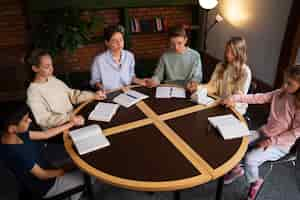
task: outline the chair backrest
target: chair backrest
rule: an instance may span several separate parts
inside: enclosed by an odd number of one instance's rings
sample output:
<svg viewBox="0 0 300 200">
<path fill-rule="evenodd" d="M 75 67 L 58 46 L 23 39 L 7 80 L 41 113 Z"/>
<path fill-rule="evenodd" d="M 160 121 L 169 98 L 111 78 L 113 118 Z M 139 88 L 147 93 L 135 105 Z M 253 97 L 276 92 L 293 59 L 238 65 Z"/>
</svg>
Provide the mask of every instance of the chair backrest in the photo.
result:
<svg viewBox="0 0 300 200">
<path fill-rule="evenodd" d="M 1 180 L 5 181 L 5 185 L 8 187 L 5 187 L 5 196 L 9 197 L 7 199 L 15 200 L 19 199 L 20 200 L 21 198 L 25 200 L 26 199 L 31 199 L 31 195 L 27 195 L 29 194 L 29 192 L 23 183 L 24 182 L 19 181 L 19 180 L 13 170 L 4 162 L 0 160 L 0 174 Z M 0 195 L 0 200 L 1 199 L 5 199 L 4 197 L 2 198 L 2 195 Z"/>
</svg>

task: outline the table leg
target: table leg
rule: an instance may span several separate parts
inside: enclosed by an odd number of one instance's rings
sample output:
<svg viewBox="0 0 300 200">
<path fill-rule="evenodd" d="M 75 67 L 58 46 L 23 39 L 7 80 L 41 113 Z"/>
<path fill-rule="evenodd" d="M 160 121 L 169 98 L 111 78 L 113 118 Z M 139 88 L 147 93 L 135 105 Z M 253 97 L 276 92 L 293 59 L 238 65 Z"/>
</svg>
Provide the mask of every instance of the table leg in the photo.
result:
<svg viewBox="0 0 300 200">
<path fill-rule="evenodd" d="M 90 200 L 95 200 L 95 199 L 92 187 L 91 178 L 88 174 L 84 173 L 84 181 L 86 186 L 88 198 Z"/>
<path fill-rule="evenodd" d="M 223 176 L 218 179 L 217 187 L 216 196 L 216 200 L 222 200 L 223 196 L 223 190 L 224 182 L 224 178 Z"/>
<path fill-rule="evenodd" d="M 174 191 L 173 193 L 174 195 L 173 200 L 180 200 L 180 191 Z"/>
</svg>

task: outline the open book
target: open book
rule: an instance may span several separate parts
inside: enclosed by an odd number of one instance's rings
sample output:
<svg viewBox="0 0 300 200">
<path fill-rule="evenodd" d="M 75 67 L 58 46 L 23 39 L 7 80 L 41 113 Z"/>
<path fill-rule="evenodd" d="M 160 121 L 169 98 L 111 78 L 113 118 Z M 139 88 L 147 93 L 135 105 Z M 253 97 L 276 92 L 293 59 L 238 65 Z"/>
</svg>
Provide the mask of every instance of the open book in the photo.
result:
<svg viewBox="0 0 300 200">
<path fill-rule="evenodd" d="M 207 95 L 207 89 L 205 88 L 200 88 L 202 89 L 198 89 L 195 93 L 194 92 L 191 96 L 192 101 L 196 103 L 204 105 L 208 105 L 215 102 L 216 101 L 212 98 L 208 96 Z"/>
<path fill-rule="evenodd" d="M 245 136 L 250 135 L 250 133 L 247 127 L 247 126 L 242 123 L 236 118 L 231 114 L 226 114 L 228 115 L 224 115 L 213 117 L 209 117 L 208 120 L 212 126 L 213 126 L 218 129 L 224 139 L 232 139 L 241 137 Z"/>
<path fill-rule="evenodd" d="M 180 98 L 186 98 L 185 88 L 184 90 L 184 88 L 172 87 L 157 87 L 156 90 L 156 98 L 169 98 L 173 97 Z"/>
<path fill-rule="evenodd" d="M 102 132 L 101 128 L 97 125 L 90 125 L 85 127 L 71 131 L 70 132 L 69 134 L 79 154 L 82 155 L 110 145 L 109 141 L 107 139 L 102 133 Z"/>
<path fill-rule="evenodd" d="M 99 102 L 94 109 L 90 114 L 88 118 L 89 120 L 102 121 L 106 122 L 110 122 L 112 118 L 118 110 L 119 106 L 118 104 L 109 103 L 105 103 Z"/>
<path fill-rule="evenodd" d="M 127 108 L 131 106 L 144 99 L 148 98 L 148 96 L 139 92 L 132 90 L 130 90 L 126 92 L 119 95 L 113 99 L 113 102 L 117 103 Z"/>
</svg>

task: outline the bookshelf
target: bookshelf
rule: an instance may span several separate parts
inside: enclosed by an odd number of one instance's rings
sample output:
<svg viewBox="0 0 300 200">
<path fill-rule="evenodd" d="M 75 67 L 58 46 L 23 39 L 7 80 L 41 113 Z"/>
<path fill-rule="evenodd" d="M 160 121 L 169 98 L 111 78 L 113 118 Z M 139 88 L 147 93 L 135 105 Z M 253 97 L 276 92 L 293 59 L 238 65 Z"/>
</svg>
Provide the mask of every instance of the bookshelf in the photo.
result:
<svg viewBox="0 0 300 200">
<path fill-rule="evenodd" d="M 111 20 L 115 22 L 104 19 L 104 26 L 117 23 L 124 25 L 126 32 L 125 38 L 126 44 L 126 48 L 138 53 L 140 57 L 146 54 L 143 52 L 139 53 L 139 49 L 135 49 L 136 45 L 134 45 L 135 42 L 139 42 L 144 34 L 146 39 L 151 34 L 155 37 L 162 35 L 160 38 L 165 45 L 166 43 L 167 29 L 171 26 L 182 24 L 188 25 L 189 26 L 202 24 L 203 18 L 203 11 L 198 4 L 198 0 L 150 0 L 146 1 L 142 0 L 110 0 L 109 2 L 104 0 L 74 0 L 70 1 L 64 0 L 46 0 L 42 1 L 36 0 L 27 0 L 27 7 L 29 15 L 43 14 L 46 11 L 56 9 L 61 9 L 67 7 L 77 7 L 83 10 L 94 11 L 103 11 L 102 14 L 105 18 L 106 10 L 111 10 L 111 12 L 118 13 L 117 20 Z M 202 45 L 200 38 L 203 31 L 201 29 L 190 31 L 192 48 L 199 50 Z M 144 29 L 149 29 L 146 31 L 142 30 L 138 31 L 133 31 L 132 26 L 132 19 L 135 18 L 140 22 L 144 22 Z M 155 27 L 151 27 L 150 22 L 157 18 L 161 18 L 162 26 L 163 30 L 157 31 L 150 31 Z M 103 42 L 103 38 L 99 35 L 88 43 Z M 145 56 L 150 58 L 150 55 Z M 153 57 L 159 55 L 155 54 Z M 146 43 L 145 46 L 149 46 Z"/>
</svg>

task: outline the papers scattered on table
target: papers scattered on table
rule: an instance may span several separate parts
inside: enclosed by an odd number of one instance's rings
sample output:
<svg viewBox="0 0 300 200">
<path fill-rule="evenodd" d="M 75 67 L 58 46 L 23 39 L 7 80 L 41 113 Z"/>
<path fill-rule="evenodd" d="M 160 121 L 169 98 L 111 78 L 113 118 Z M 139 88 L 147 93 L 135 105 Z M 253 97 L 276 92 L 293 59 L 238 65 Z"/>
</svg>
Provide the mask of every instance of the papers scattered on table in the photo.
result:
<svg viewBox="0 0 300 200">
<path fill-rule="evenodd" d="M 208 96 L 207 95 L 207 89 L 205 88 L 201 88 L 191 95 L 191 98 L 193 102 L 204 105 L 208 105 L 214 102 L 215 100 L 212 98 Z"/>
<path fill-rule="evenodd" d="M 110 122 L 112 118 L 118 110 L 119 106 L 118 104 L 109 103 L 105 103 L 99 102 L 94 109 L 90 114 L 88 118 L 89 120 L 102 121 L 106 122 Z"/>
<path fill-rule="evenodd" d="M 79 154 L 82 155 L 105 147 L 110 145 L 109 141 L 107 139 L 102 133 L 102 132 L 101 128 L 97 125 L 91 125 L 82 128 L 71 131 L 69 134 Z"/>
<path fill-rule="evenodd" d="M 127 108 L 131 106 L 144 99 L 148 98 L 148 96 L 141 93 L 133 90 L 130 90 L 126 92 L 119 95 L 113 99 L 113 102 L 117 103 Z"/>
<path fill-rule="evenodd" d="M 156 90 L 156 98 L 169 98 L 173 97 L 180 98 L 186 98 L 185 88 L 184 90 L 184 88 L 172 87 L 157 87 Z"/>
<path fill-rule="evenodd" d="M 236 118 L 231 114 L 226 114 L 228 115 L 224 115 L 213 117 L 209 117 L 208 120 L 212 126 L 213 126 L 218 129 L 222 136 L 225 140 L 237 138 L 245 136 L 250 135 L 250 133 L 247 127 L 247 126 L 242 123 Z"/>
</svg>

